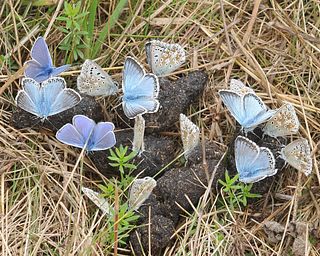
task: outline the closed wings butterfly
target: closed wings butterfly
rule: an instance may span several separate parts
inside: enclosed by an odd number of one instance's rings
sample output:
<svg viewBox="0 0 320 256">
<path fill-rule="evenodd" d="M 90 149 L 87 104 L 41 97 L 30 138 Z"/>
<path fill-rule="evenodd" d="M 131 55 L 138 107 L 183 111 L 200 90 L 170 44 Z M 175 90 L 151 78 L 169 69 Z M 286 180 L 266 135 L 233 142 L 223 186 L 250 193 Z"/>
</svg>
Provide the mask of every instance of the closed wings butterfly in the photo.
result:
<svg viewBox="0 0 320 256">
<path fill-rule="evenodd" d="M 16 97 L 16 102 L 17 106 L 28 112 L 37 116 L 44 120 L 45 119 L 50 116 L 57 114 L 75 106 L 81 101 L 80 95 L 75 91 L 71 89 L 66 89 L 66 84 L 64 79 L 59 77 L 54 77 L 44 81 L 41 85 L 34 80 L 30 78 L 22 78 L 22 85 L 23 89 L 19 91 Z"/>
<path fill-rule="evenodd" d="M 61 73 L 69 69 L 70 65 L 65 65 L 58 67 L 54 67 L 52 61 L 48 47 L 43 37 L 39 37 L 35 42 L 31 50 L 31 55 L 32 59 L 26 62 L 25 76 L 31 78 L 40 83 L 48 79 L 48 78 L 57 76 Z"/>
<path fill-rule="evenodd" d="M 145 124 L 145 120 L 142 115 L 139 115 L 135 117 L 134 132 L 133 145 L 132 150 L 138 152 L 139 152 L 140 155 L 145 149 L 144 144 L 144 138 Z"/>
<path fill-rule="evenodd" d="M 253 88 L 252 90 L 250 87 L 245 86 L 243 82 L 237 79 L 231 79 L 230 82 L 230 90 L 231 90 L 241 95 L 245 95 L 247 93 L 252 93 L 254 94 Z"/>
<path fill-rule="evenodd" d="M 77 87 L 80 92 L 92 96 L 107 96 L 116 94 L 118 91 L 118 86 L 116 82 L 114 82 L 112 78 L 97 64 L 91 60 L 86 60 L 83 65 L 80 74 L 77 78 Z"/>
<path fill-rule="evenodd" d="M 138 210 L 140 207 L 150 195 L 153 189 L 156 187 L 157 183 L 152 177 L 145 177 L 143 178 L 134 180 L 130 188 L 129 195 L 129 207 L 134 210 Z"/>
<path fill-rule="evenodd" d="M 263 147 L 259 147 L 257 144 L 243 136 L 238 136 L 235 141 L 234 147 L 236 167 L 239 174 L 239 180 L 245 183 L 252 183 L 257 182 L 269 176 L 273 176 L 277 173 L 277 169 L 275 169 L 275 159 L 272 153 L 269 148 Z"/>
<path fill-rule="evenodd" d="M 307 139 L 302 138 L 300 139 L 294 140 L 294 141 L 290 143 L 281 150 L 281 154 L 280 157 L 285 160 L 288 164 L 300 171 L 302 171 L 307 177 L 312 171 L 312 160 L 310 147 L 308 142 Z"/>
<path fill-rule="evenodd" d="M 198 126 L 196 125 L 183 114 L 180 114 L 180 129 L 184 152 L 186 159 L 191 154 L 195 147 L 199 144 L 200 138 L 200 130 Z"/>
<path fill-rule="evenodd" d="M 56 134 L 56 138 L 61 142 L 65 144 L 80 148 L 84 148 L 88 151 L 96 151 L 105 150 L 114 146 L 116 142 L 114 131 L 114 127 L 113 123 L 109 122 L 100 122 L 96 124 L 93 120 L 83 115 L 75 115 L 72 120 L 72 124 L 68 123 L 58 130 Z"/>
<path fill-rule="evenodd" d="M 147 57 L 147 61 L 152 70 L 153 73 L 159 76 L 163 75 L 167 75 L 171 73 L 180 67 L 186 60 L 185 51 L 181 45 L 177 44 L 171 44 L 162 42 L 158 40 L 153 40 L 146 43 L 145 48 Z"/>
<path fill-rule="evenodd" d="M 268 110 L 267 106 L 263 102 L 260 97 L 259 97 L 254 93 L 247 93 L 243 95 L 236 92 L 232 90 L 220 90 L 219 94 L 223 102 L 233 116 L 246 132 L 251 131 L 257 126 L 262 123 L 266 122 L 276 111 L 274 110 Z"/>
<path fill-rule="evenodd" d="M 131 57 L 127 57 L 124 64 L 123 79 L 122 85 L 124 94 L 122 98 L 122 103 L 124 112 L 127 117 L 131 119 L 135 118 L 138 115 L 146 113 L 153 113 L 158 111 L 159 106 L 159 102 L 157 99 L 159 92 L 159 83 L 158 79 L 155 75 L 150 73 L 146 74 L 143 68 L 135 59 Z"/>
<path fill-rule="evenodd" d="M 294 108 L 292 104 L 288 102 L 285 103 L 285 104 L 280 107 L 277 111 L 267 122 L 264 128 L 263 129 L 264 133 L 272 137 L 275 137 L 291 135 L 297 133 L 299 129 L 300 123 L 297 116 Z"/>
<path fill-rule="evenodd" d="M 94 191 L 91 189 L 86 187 L 82 187 L 81 189 L 84 194 L 106 215 L 110 216 L 112 211 L 110 205 L 106 199 L 102 197 L 101 196 L 98 192 Z"/>
</svg>

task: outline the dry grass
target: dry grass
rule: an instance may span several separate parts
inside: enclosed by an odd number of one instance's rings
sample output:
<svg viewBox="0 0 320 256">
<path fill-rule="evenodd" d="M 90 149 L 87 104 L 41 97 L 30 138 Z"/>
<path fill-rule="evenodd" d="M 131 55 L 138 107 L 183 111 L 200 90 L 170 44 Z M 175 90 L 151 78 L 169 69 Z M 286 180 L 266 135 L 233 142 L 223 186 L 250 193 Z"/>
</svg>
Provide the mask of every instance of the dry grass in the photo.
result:
<svg viewBox="0 0 320 256">
<path fill-rule="evenodd" d="M 111 67 L 116 79 L 120 80 L 120 69 L 126 54 L 134 55 L 145 63 L 144 44 L 149 37 L 157 37 L 184 45 L 188 53 L 188 62 L 179 72 L 183 73 L 200 68 L 207 70 L 210 80 L 198 106 L 190 109 L 204 126 L 205 137 L 227 145 L 235 128 L 235 120 L 226 112 L 217 96 L 217 90 L 226 87 L 230 78 L 237 77 L 251 85 L 270 107 L 279 107 L 284 100 L 291 102 L 296 108 L 301 123 L 300 136 L 307 137 L 313 150 L 314 169 L 312 175 L 305 178 L 289 167 L 281 178 L 255 206 L 232 212 L 227 206 L 221 207 L 211 195 L 205 196 L 193 214 L 188 216 L 177 231 L 174 244 L 166 249 L 166 255 L 290 255 L 292 242 L 285 233 L 281 242 L 272 245 L 268 242 L 262 228 L 264 221 L 274 220 L 286 225 L 291 221 L 302 221 L 320 229 L 320 181 L 318 144 L 320 135 L 320 75 L 320 41 L 319 20 L 320 4 L 316 1 L 213 1 L 163 1 L 130 1 L 106 40 L 98 59 L 103 66 Z M 105 220 L 88 207 L 90 205 L 79 192 L 80 184 L 97 186 L 82 174 L 82 164 L 96 171 L 86 159 L 83 164 L 75 151 L 58 143 L 51 134 L 29 130 L 18 131 L 10 126 L 9 121 L 14 105 L 14 97 L 18 88 L 24 62 L 28 57 L 32 38 L 45 33 L 56 63 L 61 63 L 64 55 L 57 47 L 64 35 L 57 29 L 59 23 L 54 18 L 62 12 L 55 6 L 50 9 L 23 6 L 19 0 L 5 0 L 0 9 L 0 46 L 1 60 L 0 79 L 3 83 L 0 89 L 0 229 L 0 255 L 107 255 L 106 251 L 113 252 L 112 247 L 104 248 L 100 238 L 113 231 L 106 229 Z M 109 5 L 101 4 L 97 17 L 94 37 L 97 37 L 107 18 L 116 6 L 113 2 Z M 319 241 L 307 247 L 306 255 L 319 255 Z M 79 74 L 79 65 L 64 74 L 68 79 Z M 72 165 L 78 158 L 78 165 Z"/>
</svg>

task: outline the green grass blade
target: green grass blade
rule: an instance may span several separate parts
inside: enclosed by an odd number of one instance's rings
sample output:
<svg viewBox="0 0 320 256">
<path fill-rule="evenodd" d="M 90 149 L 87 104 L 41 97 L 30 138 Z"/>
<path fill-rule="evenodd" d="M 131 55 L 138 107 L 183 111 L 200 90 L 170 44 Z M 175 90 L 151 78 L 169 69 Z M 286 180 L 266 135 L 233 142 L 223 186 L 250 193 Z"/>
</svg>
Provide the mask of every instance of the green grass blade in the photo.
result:
<svg viewBox="0 0 320 256">
<path fill-rule="evenodd" d="M 105 26 L 101 32 L 98 39 L 95 44 L 93 49 L 93 53 L 91 57 L 94 58 L 99 52 L 101 48 L 102 44 L 106 38 L 109 34 L 111 29 L 113 28 L 115 24 L 122 12 L 124 8 L 127 4 L 128 0 L 120 0 L 111 16 L 109 20 L 105 25 Z"/>
<path fill-rule="evenodd" d="M 88 33 L 86 37 L 85 38 L 85 42 L 87 46 L 87 47 L 85 50 L 85 54 L 86 58 L 89 58 L 90 56 L 90 52 L 92 48 L 93 39 L 93 35 L 94 29 L 95 21 L 97 10 L 100 0 L 91 0 L 89 6 L 89 14 L 87 24 L 87 31 Z"/>
</svg>

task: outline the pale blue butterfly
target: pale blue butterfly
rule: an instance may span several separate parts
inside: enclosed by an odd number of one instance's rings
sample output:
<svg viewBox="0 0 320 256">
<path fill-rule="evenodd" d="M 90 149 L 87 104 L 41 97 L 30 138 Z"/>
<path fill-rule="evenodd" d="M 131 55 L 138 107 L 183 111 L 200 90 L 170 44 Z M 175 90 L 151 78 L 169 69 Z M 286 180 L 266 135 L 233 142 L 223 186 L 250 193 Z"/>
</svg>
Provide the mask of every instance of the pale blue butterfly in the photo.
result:
<svg viewBox="0 0 320 256">
<path fill-rule="evenodd" d="M 43 37 L 38 37 L 31 50 L 31 55 L 32 59 L 26 62 L 25 76 L 32 78 L 36 81 L 40 83 L 46 80 L 51 77 L 54 77 L 65 71 L 69 69 L 70 65 L 65 65 L 58 67 L 54 67 L 52 61 L 48 47 Z"/>
<path fill-rule="evenodd" d="M 236 168 L 239 174 L 239 180 L 245 183 L 252 183 L 257 182 L 269 176 L 273 176 L 277 173 L 277 169 L 275 169 L 275 159 L 273 154 L 270 149 L 264 147 L 260 147 L 255 143 L 247 138 L 242 136 L 238 136 L 235 141 L 234 147 Z"/>
<path fill-rule="evenodd" d="M 276 110 L 268 110 L 267 106 L 263 102 L 256 94 L 251 92 L 243 94 L 238 93 L 232 90 L 220 90 L 219 94 L 223 102 L 226 106 L 233 116 L 246 132 L 251 131 L 257 126 L 265 122 L 275 114 Z"/>
<path fill-rule="evenodd" d="M 95 121 L 83 115 L 75 115 L 72 120 L 72 124 L 68 123 L 58 130 L 56 134 L 56 138 L 61 142 L 65 144 L 73 146 L 79 148 L 84 148 L 88 151 L 96 151 L 105 150 L 114 146 L 116 142 L 114 131 L 114 127 L 113 123 L 109 122 L 100 122 L 96 124 Z"/>
<path fill-rule="evenodd" d="M 54 77 L 44 81 L 41 85 L 31 78 L 22 78 L 22 85 L 23 89 L 19 91 L 16 97 L 16 104 L 21 108 L 26 111 L 39 117 L 43 120 L 50 116 L 57 114 L 73 107 L 78 104 L 81 100 L 81 96 L 75 91 L 71 89 L 66 89 L 66 84 L 64 79 L 60 77 Z"/>
<path fill-rule="evenodd" d="M 159 92 L 159 83 L 158 79 L 156 75 L 150 73 L 146 74 L 143 68 L 134 58 L 130 57 L 126 57 L 124 65 L 123 78 L 122 85 L 124 94 L 122 100 L 123 109 L 126 116 L 131 119 L 135 118 L 137 115 L 147 113 L 153 113 L 158 111 L 159 107 L 159 102 L 157 99 Z"/>
<path fill-rule="evenodd" d="M 147 61 L 152 70 L 153 73 L 157 75 L 166 75 L 174 71 L 180 67 L 186 60 L 185 51 L 181 45 L 177 44 L 171 44 L 162 42 L 158 40 L 152 40 L 146 43 L 145 46 Z"/>
</svg>

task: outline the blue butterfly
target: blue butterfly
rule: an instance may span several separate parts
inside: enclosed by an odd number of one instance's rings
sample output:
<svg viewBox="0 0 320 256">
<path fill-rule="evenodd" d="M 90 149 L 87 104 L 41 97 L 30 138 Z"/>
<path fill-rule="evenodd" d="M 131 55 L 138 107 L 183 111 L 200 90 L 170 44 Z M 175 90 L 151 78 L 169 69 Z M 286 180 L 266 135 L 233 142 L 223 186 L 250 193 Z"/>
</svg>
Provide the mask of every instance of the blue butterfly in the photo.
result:
<svg viewBox="0 0 320 256">
<path fill-rule="evenodd" d="M 71 89 L 66 89 L 66 84 L 64 79 L 60 77 L 54 77 L 44 81 L 41 85 L 31 78 L 23 78 L 22 83 L 23 89 L 19 91 L 16 97 L 16 104 L 21 108 L 26 111 L 39 117 L 43 120 L 50 116 L 57 114 L 75 106 L 81 101 L 81 96 L 75 91 Z"/>
<path fill-rule="evenodd" d="M 242 136 L 238 136 L 235 141 L 234 147 L 236 167 L 239 174 L 239 180 L 245 183 L 252 183 L 257 182 L 269 176 L 273 176 L 277 173 L 277 169 L 275 169 L 275 159 L 273 153 L 268 148 L 264 147 L 260 147 L 255 143 L 247 138 Z"/>
<path fill-rule="evenodd" d="M 70 68 L 70 65 L 65 65 L 58 67 L 53 67 L 52 61 L 48 47 L 43 37 L 39 37 L 34 44 L 31 50 L 31 55 L 32 59 L 26 62 L 25 76 L 32 78 L 39 83 L 44 81 L 51 77 L 54 77 Z"/>
<path fill-rule="evenodd" d="M 72 120 L 72 124 L 68 123 L 58 130 L 56 134 L 56 138 L 61 142 L 72 146 L 80 148 L 84 148 L 88 151 L 94 151 L 105 150 L 114 146 L 116 142 L 114 131 L 113 133 L 114 127 L 113 123 L 109 122 L 100 122 L 96 124 L 93 120 L 83 115 L 75 115 Z"/>
<path fill-rule="evenodd" d="M 260 97 L 258 97 L 255 93 L 249 92 L 250 93 L 241 94 L 232 90 L 220 90 L 219 94 L 223 102 L 226 106 L 233 116 L 246 132 L 251 131 L 260 124 L 265 122 L 275 114 L 276 110 L 268 110 L 267 106 L 263 102 Z"/>
<path fill-rule="evenodd" d="M 123 79 L 122 85 L 124 94 L 122 100 L 123 109 L 126 116 L 131 119 L 135 118 L 137 115 L 147 113 L 153 113 L 158 111 L 159 107 L 159 102 L 157 99 L 159 92 L 159 83 L 158 79 L 156 75 L 150 73 L 146 74 L 142 66 L 135 59 L 131 57 L 127 57 L 124 64 Z"/>
</svg>

